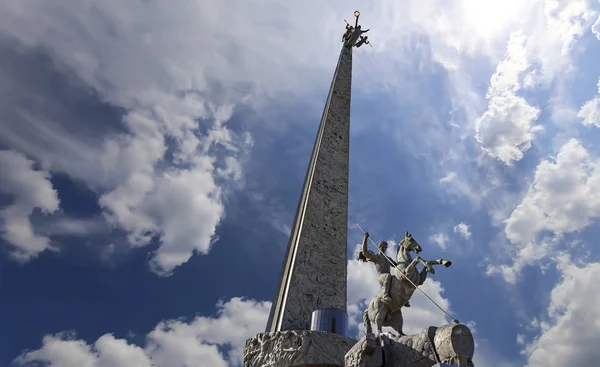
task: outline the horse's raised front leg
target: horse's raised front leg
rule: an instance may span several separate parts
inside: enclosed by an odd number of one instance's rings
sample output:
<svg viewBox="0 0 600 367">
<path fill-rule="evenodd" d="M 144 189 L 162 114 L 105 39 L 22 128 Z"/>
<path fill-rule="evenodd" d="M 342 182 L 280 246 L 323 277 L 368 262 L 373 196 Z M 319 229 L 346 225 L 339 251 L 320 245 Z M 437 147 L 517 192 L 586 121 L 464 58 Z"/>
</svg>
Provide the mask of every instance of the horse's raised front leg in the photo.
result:
<svg viewBox="0 0 600 367">
<path fill-rule="evenodd" d="M 426 261 L 420 258 L 417 258 L 422 265 L 426 268 L 429 273 L 434 274 L 435 274 L 435 271 L 433 267 L 435 265 L 443 265 L 446 267 L 450 267 L 452 264 L 452 262 L 448 260 L 444 259 L 439 259 L 430 261 Z"/>
<path fill-rule="evenodd" d="M 422 277 L 423 271 L 426 271 L 430 273 L 435 274 L 435 270 L 433 268 L 434 263 L 435 265 L 435 261 L 426 261 L 419 257 L 418 257 L 414 260 L 416 260 L 424 266 L 424 268 L 421 272 L 420 274 Z"/>
<path fill-rule="evenodd" d="M 411 273 L 411 272 L 415 270 L 416 266 L 419 262 L 423 262 L 423 260 L 418 256 L 416 256 L 412 261 L 404 270 L 404 274 L 407 275 Z"/>
<path fill-rule="evenodd" d="M 433 269 L 430 264 L 430 268 L 428 268 L 426 267 L 421 270 L 419 274 L 419 283 L 416 285 L 420 285 L 424 284 L 425 280 L 427 279 L 428 273 L 432 271 Z"/>
<path fill-rule="evenodd" d="M 443 259 L 436 259 L 438 260 L 428 261 L 427 262 L 428 264 L 433 265 L 443 265 L 446 267 L 450 267 L 452 264 L 453 263 L 449 260 Z"/>
<path fill-rule="evenodd" d="M 419 283 L 418 285 L 422 285 L 425 281 L 428 275 L 428 273 L 435 274 L 435 271 L 433 267 L 435 265 L 443 265 L 447 267 L 451 266 L 451 261 L 444 259 L 439 259 L 431 261 L 425 261 L 419 258 L 420 262 L 424 265 L 424 267 L 419 274 L 420 278 Z"/>
</svg>

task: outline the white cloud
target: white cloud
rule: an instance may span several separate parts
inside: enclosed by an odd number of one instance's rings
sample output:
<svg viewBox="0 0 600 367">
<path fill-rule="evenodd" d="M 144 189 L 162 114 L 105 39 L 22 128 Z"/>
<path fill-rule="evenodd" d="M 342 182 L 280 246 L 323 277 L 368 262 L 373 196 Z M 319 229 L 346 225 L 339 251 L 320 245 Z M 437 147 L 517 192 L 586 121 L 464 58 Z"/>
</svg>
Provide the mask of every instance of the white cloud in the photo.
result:
<svg viewBox="0 0 600 367">
<path fill-rule="evenodd" d="M 521 33 L 513 33 L 508 41 L 506 58 L 498 66 L 496 72 L 492 77 L 487 95 L 489 102 L 487 111 L 477 119 L 475 126 L 476 132 L 475 136 L 481 147 L 491 156 L 499 159 L 507 165 L 522 158 L 525 151 L 529 150 L 535 132 L 542 128 L 533 124 L 540 114 L 540 110 L 536 107 L 530 106 L 525 99 L 516 94 L 521 88 L 520 78 L 530 65 L 525 44 L 525 36 Z"/>
<path fill-rule="evenodd" d="M 513 161 L 517 161 L 521 159 L 526 151 L 530 149 L 535 132 L 541 129 L 539 125 L 532 124 L 538 117 L 541 111 L 536 107 L 530 106 L 524 98 L 511 94 L 506 95 L 491 97 L 488 109 L 477 121 L 477 133 L 476 138 L 482 148 L 491 156 L 499 159 L 503 162 L 508 165 Z"/>
<path fill-rule="evenodd" d="M 541 64 L 535 76 L 535 84 L 541 83 L 546 86 L 556 77 L 563 78 L 567 76 L 574 70 L 572 56 L 575 44 L 582 35 L 588 31 L 590 22 L 596 14 L 589 0 L 558 1 L 554 0 L 545 0 L 539 13 L 540 19 L 534 19 L 535 29 L 531 32 L 528 44 L 529 55 Z"/>
<path fill-rule="evenodd" d="M 74 336 L 64 333 L 60 333 L 53 336 L 48 335 L 43 338 L 43 345 L 41 349 L 25 353 L 15 360 L 18 365 L 31 365 L 32 362 L 38 362 L 47 363 L 51 366 L 72 367 L 111 367 L 124 366 L 147 367 L 152 366 L 151 362 L 142 349 L 121 339 L 115 339 L 113 335 L 107 334 L 100 337 L 92 346 L 88 345 L 85 341 L 76 339 Z"/>
<path fill-rule="evenodd" d="M 429 237 L 429 241 L 436 243 L 441 249 L 445 249 L 447 243 L 449 239 L 447 235 L 443 233 L 440 232 L 433 235 Z"/>
<path fill-rule="evenodd" d="M 469 225 L 463 222 L 462 222 L 454 226 L 453 232 L 458 234 L 465 239 L 469 240 L 471 236 L 470 227 Z"/>
<path fill-rule="evenodd" d="M 243 348 L 246 339 L 264 331 L 270 309 L 271 302 L 260 302 L 238 298 L 234 298 L 227 302 L 217 304 L 218 316 L 214 318 L 197 317 L 193 322 L 189 323 L 173 320 L 160 323 L 148 336 L 148 340 L 145 350 L 159 365 L 184 365 L 194 363 L 198 363 L 192 351 L 201 344 L 224 346 L 230 346 L 231 350 L 227 354 L 227 360 L 235 364 L 241 364 Z M 167 344 L 177 349 L 164 349 Z"/>
<path fill-rule="evenodd" d="M 483 192 L 479 196 L 478 190 L 470 185 L 467 180 L 464 179 L 464 177 L 459 177 L 456 172 L 450 172 L 440 180 L 440 184 L 444 186 L 447 191 L 455 195 L 468 198 L 475 206 L 478 206 L 481 200 L 487 193 Z"/>
<path fill-rule="evenodd" d="M 589 0 L 577 0 L 567 1 L 545 0 L 538 14 L 538 19 L 534 16 L 531 23 L 536 25 L 530 34 L 527 44 L 528 52 L 531 61 L 538 65 L 530 75 L 528 89 L 539 87 L 552 90 L 553 95 L 548 101 L 551 112 L 550 116 L 553 122 L 560 125 L 565 125 L 573 121 L 577 112 L 577 106 L 573 105 L 571 99 L 575 73 L 579 69 L 575 63 L 576 57 L 583 52 L 583 47 L 576 47 L 576 43 L 587 31 L 597 12 Z"/>
<path fill-rule="evenodd" d="M 11 123 L 15 126 L 27 123 L 27 133 L 9 125 L 5 139 L 55 171 L 65 172 L 103 194 L 100 203 L 108 222 L 129 232 L 131 245 L 140 246 L 157 237 L 160 246 L 153 261 L 155 271 L 165 275 L 189 259 L 193 252 L 208 253 L 216 226 L 224 215 L 223 200 L 227 187 L 241 180 L 243 166 L 240 161 L 251 145 L 251 138 L 234 134 L 226 124 L 237 105 L 246 104 L 257 108 L 281 91 L 302 94 L 328 78 L 339 47 L 339 36 L 348 15 L 338 5 L 314 1 L 303 5 L 283 5 L 269 1 L 254 5 L 238 0 L 223 1 L 163 3 L 146 2 L 128 3 L 107 0 L 92 7 L 77 1 L 4 1 L 0 15 L 0 33 L 28 49 L 48 52 L 59 69 L 84 84 L 103 101 L 127 111 L 122 122 L 126 133 L 83 139 L 43 114 L 21 108 L 14 110 L 19 119 Z M 445 23 L 436 20 L 447 17 L 436 4 L 411 1 L 401 6 L 392 2 L 367 4 L 362 7 L 364 24 L 378 24 L 374 51 L 383 55 L 375 67 L 365 68 L 365 79 L 381 87 L 389 85 L 389 76 L 372 70 L 383 70 L 386 64 L 398 68 L 398 45 L 407 43 L 403 34 L 430 34 L 437 60 L 446 60 L 456 51 L 473 53 L 485 42 L 463 27 L 460 17 L 462 5 L 458 3 Z M 318 27 L 310 29 L 319 41 L 306 42 L 306 18 Z M 207 133 L 200 133 L 198 120 L 212 123 Z M 177 210 L 173 203 L 180 203 L 190 196 L 183 210 Z M 43 141 L 51 147 L 41 150 L 36 141 Z M 72 125 L 83 130 L 84 120 Z M 184 185 L 187 179 L 193 180 L 197 185 Z M 171 200 L 158 202 L 167 195 Z"/>
<path fill-rule="evenodd" d="M 442 184 L 450 182 L 456 179 L 457 176 L 455 172 L 451 172 L 449 173 L 441 179 L 440 178 L 440 183 Z"/>
<path fill-rule="evenodd" d="M 364 332 L 363 323 L 363 313 L 371 299 L 378 293 L 381 287 L 377 279 L 377 274 L 373 264 L 356 260 L 349 260 L 347 276 L 349 325 L 358 325 L 358 336 Z M 404 323 L 403 331 L 407 334 L 419 333 L 429 326 L 441 326 L 449 323 L 442 312 L 418 291 L 415 292 L 410 302 L 412 307 L 403 309 Z M 438 276 L 443 278 L 443 272 L 441 268 L 434 276 L 430 276 L 420 288 L 444 309 L 451 313 L 449 300 L 443 296 L 444 289 L 439 281 L 433 278 Z M 355 256 L 360 249 L 359 245 L 355 249 Z"/>
<path fill-rule="evenodd" d="M 598 85 L 598 91 L 599 95 L 588 101 L 582 105 L 577 115 L 578 118 L 582 119 L 582 123 L 587 126 L 593 125 L 600 128 L 600 79 Z"/>
<path fill-rule="evenodd" d="M 178 2 L 174 5 L 150 2 L 129 3 L 106 1 L 91 7 L 77 1 L 63 0 L 50 3 L 38 0 L 4 1 L 0 15 L 0 33 L 27 48 L 47 51 L 61 70 L 86 84 L 102 100 L 127 111 L 122 123 L 127 133 L 105 136 L 91 141 L 60 127 L 62 123 L 31 111 L 16 110 L 20 120 L 15 125 L 27 123 L 28 134 L 10 128 L 6 140 L 46 164 L 52 170 L 65 172 L 103 193 L 100 203 L 110 223 L 130 232 L 131 245 L 140 246 L 157 237 L 161 246 L 154 261 L 158 272 L 167 274 L 190 257 L 193 251 L 207 253 L 216 226 L 224 214 L 222 200 L 229 181 L 241 180 L 243 165 L 239 162 L 249 146 L 247 137 L 234 135 L 226 124 L 236 106 L 246 104 L 257 108 L 282 91 L 301 95 L 328 78 L 339 47 L 339 36 L 343 28 L 342 20 L 352 13 L 341 12 L 339 5 L 314 1 L 301 5 L 283 5 L 271 1 L 255 4 L 238 1 Z M 374 51 L 383 55 L 376 67 L 363 67 L 369 82 L 381 87 L 389 85 L 389 75 L 370 72 L 388 64 L 397 70 L 399 45 L 407 42 L 403 34 L 430 34 L 439 60 L 456 51 L 477 52 L 475 45 L 483 42 L 461 27 L 459 3 L 442 27 L 436 19 L 445 16 L 438 6 L 412 1 L 401 5 L 392 2 L 364 4 L 362 18 L 365 24 L 378 24 Z M 155 198 L 165 192 L 175 195 L 178 182 L 191 176 L 202 181 L 190 194 L 191 185 L 181 192 L 195 197 L 182 212 Z M 209 133 L 201 135 L 197 120 L 213 122 Z M 306 19 L 311 19 L 311 38 L 316 42 L 306 42 Z M 194 216 L 199 226 L 182 226 Z M 41 151 L 37 140 L 45 141 L 51 147 Z M 85 126 L 85 120 L 74 126 Z"/>
<path fill-rule="evenodd" d="M 126 134 L 104 136 L 92 142 L 68 131 L 55 129 L 61 122 L 20 109 L 15 126 L 27 122 L 30 132 L 22 135 L 8 129 L 7 139 L 53 170 L 66 172 L 104 194 L 102 201 L 106 216 L 115 225 L 130 232 L 133 245 L 144 245 L 152 235 L 162 243 L 155 262 L 157 272 L 167 273 L 190 257 L 193 251 L 207 253 L 216 226 L 224 214 L 222 201 L 228 186 L 241 179 L 243 167 L 241 160 L 250 145 L 246 136 L 235 136 L 227 125 L 231 113 L 242 103 L 259 109 L 272 97 L 284 92 L 301 95 L 328 79 L 339 47 L 341 20 L 349 16 L 341 2 L 280 3 L 272 1 L 251 4 L 240 0 L 166 3 L 104 1 L 92 7 L 77 1 L 12 0 L 3 2 L 0 14 L 0 32 L 26 48 L 46 50 L 60 70 L 83 82 L 104 101 L 128 111 L 123 121 Z M 529 14 L 543 14 L 544 20 L 532 22 L 526 34 L 547 35 L 551 40 L 538 36 L 530 54 L 539 54 L 543 65 L 556 62 L 545 50 L 569 50 L 581 31 L 579 25 L 589 12 L 583 1 L 574 1 L 554 8 L 551 1 L 544 2 L 546 13 L 531 11 L 540 5 L 536 1 L 496 0 L 485 1 L 461 0 L 455 2 L 411 0 L 401 4 L 389 1 L 360 4 L 364 25 L 377 24 L 373 29 L 374 47 L 360 51 L 368 62 L 357 63 L 357 80 L 366 80 L 374 89 L 401 85 L 402 73 L 395 72 L 413 59 L 404 56 L 414 40 L 426 34 L 433 58 L 450 70 L 462 72 L 464 57 L 481 56 L 494 58 L 498 43 Z M 480 118 L 478 132 L 483 148 L 506 161 L 517 160 L 528 147 L 536 128 L 527 123 L 538 111 L 514 93 L 490 99 L 488 111 Z M 196 199 L 181 213 L 169 205 L 159 206 L 153 197 L 163 192 L 173 192 L 179 179 L 191 176 L 204 180 L 192 193 Z M 479 98 L 464 79 L 453 74 L 451 82 L 465 109 L 470 109 Z M 176 222 L 189 220 L 189 215 L 195 215 L 202 228 L 185 228 L 186 233 L 176 233 Z M 33 143 L 32 130 L 40 140 L 52 142 L 50 149 L 43 150 Z M 208 134 L 199 133 L 198 120 L 212 122 Z M 506 61 L 502 67 L 509 74 L 523 65 Z M 497 73 L 499 88 L 512 80 Z M 462 192 L 466 186 L 458 180 L 449 182 Z M 311 32 L 311 42 L 306 42 L 306 31 Z M 315 26 L 306 28 L 306 18 Z M 544 66 L 542 75 L 553 68 Z M 546 28 L 561 30 L 549 34 Z M 212 209 L 197 206 L 202 202 Z"/>
<path fill-rule="evenodd" d="M 143 246 L 156 237 L 160 245 L 152 260 L 153 269 L 160 274 L 169 274 L 177 266 L 187 261 L 195 251 L 205 254 L 209 251 L 213 234 L 224 213 L 222 200 L 229 187 L 240 184 L 242 177 L 240 160 L 252 145 L 251 137 L 233 133 L 226 125 L 235 107 L 246 94 L 234 96 L 233 79 L 218 79 L 230 92 L 210 99 L 204 96 L 214 68 L 225 68 L 219 75 L 235 74 L 209 47 L 222 47 L 210 26 L 212 15 L 204 20 L 208 7 L 192 2 L 183 2 L 176 6 L 148 3 L 103 2 L 92 8 L 75 1 L 60 1 L 50 4 L 39 0 L 4 2 L 0 31 L 24 45 L 44 48 L 65 73 L 74 75 L 96 91 L 99 99 L 128 110 L 122 121 L 126 132 L 116 135 L 99 136 L 100 143 L 85 145 L 69 144 L 75 151 L 59 157 L 35 150 L 35 144 L 19 145 L 37 152 L 37 159 L 53 169 L 65 172 L 103 193 L 99 201 L 105 216 L 110 223 L 129 232 L 130 245 Z M 33 133 L 45 137 L 53 133 L 45 127 L 60 124 L 28 111 L 16 110 L 16 114 L 23 120 L 32 121 Z M 11 132 L 12 141 L 27 141 L 30 137 Z M 208 130 L 201 134 L 199 120 L 210 122 Z M 68 139 L 63 138 L 48 140 L 60 146 Z M 34 26 L 23 28 L 22 22 L 30 22 Z M 225 12 L 224 8 L 214 5 L 217 12 Z M 81 166 L 95 167 L 95 170 L 77 168 Z M 76 141 L 78 136 L 65 135 Z M 232 47 L 244 47 L 244 42 Z"/>
<path fill-rule="evenodd" d="M 35 257 L 41 252 L 52 247 L 49 238 L 36 234 L 29 219 L 35 208 L 39 208 L 44 213 L 52 213 L 59 209 L 59 201 L 57 193 L 49 180 L 50 176 L 48 172 L 33 169 L 34 162 L 30 161 L 22 154 L 11 151 L 0 151 L 0 194 L 9 196 L 10 204 L 0 209 L 0 217 L 2 221 L 1 232 L 2 238 L 12 245 L 10 253 L 13 258 L 23 262 Z"/>
<path fill-rule="evenodd" d="M 471 70 L 465 70 L 473 61 L 462 52 L 457 53 L 458 69 L 451 72 L 453 107 L 464 114 L 464 132 L 476 130 L 475 137 L 487 156 L 507 162 L 519 161 L 531 146 L 533 138 L 542 127 L 533 123 L 540 117 L 541 107 L 550 106 L 551 113 L 544 113 L 556 123 L 573 122 L 577 112 L 577 106 L 572 106 L 570 89 L 576 67 L 574 63 L 575 57 L 582 52 L 582 47 L 574 47 L 582 35 L 589 30 L 590 20 L 596 13 L 591 2 L 584 0 L 562 1 L 545 0 L 541 1 L 520 1 L 517 7 L 513 2 L 506 3 L 506 8 L 495 10 L 497 6 L 503 6 L 491 1 L 480 2 L 471 8 L 469 16 L 463 11 L 462 21 L 489 6 L 491 12 L 481 17 L 481 24 L 492 24 L 503 17 L 504 11 L 515 15 L 515 19 L 521 19 L 518 24 L 507 22 L 488 49 L 478 44 L 477 50 L 492 63 L 498 62 L 498 68 L 489 85 L 487 108 L 481 105 L 480 94 L 481 76 Z M 484 206 L 494 205 L 490 199 L 505 201 L 504 188 L 505 171 L 494 169 L 495 165 L 478 166 L 479 173 L 485 172 L 485 179 L 468 169 L 469 153 L 462 153 L 459 167 L 451 167 L 453 172 L 458 172 L 458 176 L 449 176 L 445 183 L 452 193 L 458 193 L 476 203 L 483 201 Z M 539 89 L 553 95 L 547 102 L 530 99 Z M 504 43 L 511 33 L 509 48 L 504 56 L 497 54 L 498 50 L 505 50 Z M 492 180 L 501 181 L 490 186 L 480 184 Z M 504 90 L 504 94 L 494 97 L 490 94 Z M 497 217 L 498 211 L 493 207 L 490 215 Z M 445 163 L 441 168 L 446 172 L 449 167 Z M 484 33 L 481 25 L 475 33 Z M 497 188 L 501 188 L 504 193 L 500 195 Z"/>
<path fill-rule="evenodd" d="M 209 251 L 211 238 L 223 212 L 221 193 L 211 174 L 213 166 L 209 159 L 196 159 L 196 165 L 190 169 L 170 170 L 150 178 L 132 177 L 133 181 L 107 194 L 100 199 L 100 204 L 107 209 L 109 219 L 130 232 L 130 241 L 135 244 L 145 245 L 150 239 L 148 234 L 161 234 L 161 244 L 152 260 L 158 273 L 169 273 L 178 265 L 186 262 L 195 250 L 205 254 Z"/>
<path fill-rule="evenodd" d="M 270 302 L 259 302 L 237 298 L 233 298 L 227 302 L 217 304 L 218 313 L 216 318 L 197 317 L 191 322 L 171 320 L 161 322 L 146 337 L 146 342 L 143 348 L 129 343 L 125 340 L 116 338 L 110 334 L 103 335 L 91 345 L 85 341 L 65 333 L 45 336 L 41 349 L 25 352 L 15 360 L 17 365 L 30 365 L 34 363 L 45 363 L 51 366 L 70 367 L 125 367 L 216 366 L 234 366 L 241 365 L 243 348 L 246 339 L 264 331 L 270 308 Z M 220 346 L 231 348 L 226 356 L 219 350 Z"/>
<path fill-rule="evenodd" d="M 109 229 L 105 220 L 101 217 L 80 218 L 72 217 L 56 213 L 47 220 L 36 225 L 36 230 L 47 236 L 71 236 L 84 237 L 107 233 Z"/>
<path fill-rule="evenodd" d="M 126 120 L 135 134 L 127 137 L 120 136 L 107 142 L 103 163 L 107 170 L 125 170 L 124 181 L 99 199 L 109 221 L 130 232 L 130 242 L 134 245 L 145 245 L 156 235 L 160 236 L 161 245 L 152 260 L 153 268 L 158 274 L 168 274 L 177 266 L 186 262 L 195 251 L 204 254 L 208 253 L 214 232 L 224 213 L 222 201 L 222 188 L 217 182 L 218 178 L 238 182 L 241 178 L 240 167 L 237 159 L 240 149 L 247 149 L 251 144 L 250 137 L 237 137 L 222 124 L 231 117 L 231 106 L 215 110 L 212 114 L 215 118 L 212 128 L 200 140 L 192 130 L 184 133 L 185 137 L 175 155 L 176 166 L 160 169 L 155 168 L 163 159 L 166 149 L 165 137 L 159 124 L 144 114 L 130 114 Z M 218 144 L 221 148 L 221 155 L 211 154 L 211 149 Z M 223 167 L 216 166 L 220 161 Z"/>
<path fill-rule="evenodd" d="M 594 33 L 599 41 L 600 39 L 600 16 L 599 14 L 598 18 L 594 24 L 593 24 L 592 29 L 593 35 Z"/>
<path fill-rule="evenodd" d="M 540 333 L 523 351 L 527 356 L 528 360 L 527 367 L 557 367 L 567 365 L 596 365 L 598 358 L 598 343 L 600 343 L 600 310 L 597 306 L 600 302 L 600 295 L 597 291 L 597 285 L 600 280 L 600 263 L 593 263 L 579 267 L 572 263 L 568 256 L 561 255 L 558 260 L 559 268 L 562 276 L 560 282 L 552 291 L 546 317 L 547 321 L 543 323 Z"/>
<path fill-rule="evenodd" d="M 553 251 L 560 243 L 563 234 L 582 230 L 590 224 L 593 218 L 600 215 L 600 192 L 596 189 L 600 184 L 600 160 L 591 156 L 576 139 L 572 139 L 562 146 L 554 161 L 550 160 L 542 161 L 536 169 L 534 180 L 521 202 L 506 221 L 505 233 L 507 238 L 516 248 L 512 265 L 491 266 L 487 273 L 503 273 L 506 280 L 514 283 L 517 275 L 523 266 L 533 264 L 552 255 Z M 545 237 L 537 242 L 537 235 L 543 231 L 553 232 L 553 237 Z"/>
<path fill-rule="evenodd" d="M 587 25 L 596 13 L 588 0 L 578 0 L 563 2 L 552 0 L 546 0 L 538 3 L 531 2 L 528 24 L 512 34 L 507 46 L 506 58 L 501 62 L 491 80 L 487 97 L 489 101 L 488 109 L 475 121 L 476 138 L 480 145 L 487 153 L 508 165 L 521 159 L 526 151 L 531 148 L 531 142 L 535 135 L 543 127 L 534 124 L 540 115 L 540 109 L 529 104 L 518 92 L 524 87 L 528 89 L 550 87 L 556 81 L 555 96 L 549 101 L 553 111 L 552 118 L 559 124 L 575 115 L 568 99 L 569 93 L 563 90 L 563 85 L 567 85 L 575 69 L 572 58 L 576 42 L 587 30 Z"/>
<path fill-rule="evenodd" d="M 506 222 L 506 234 L 508 239 L 515 243 L 522 243 L 533 242 L 537 233 L 542 230 L 548 230 L 558 234 L 576 231 L 584 228 L 590 223 L 590 219 L 598 215 L 600 208 L 600 193 L 595 189 L 600 181 L 600 160 L 590 156 L 577 139 L 572 139 L 562 146 L 554 162 L 547 160 L 541 162 L 536 169 L 534 180 L 523 200 Z"/>
<path fill-rule="evenodd" d="M 577 117 L 582 119 L 582 123 L 585 125 L 593 125 L 600 128 L 600 98 L 596 97 L 591 100 L 587 101 L 581 108 L 577 115 Z"/>
</svg>

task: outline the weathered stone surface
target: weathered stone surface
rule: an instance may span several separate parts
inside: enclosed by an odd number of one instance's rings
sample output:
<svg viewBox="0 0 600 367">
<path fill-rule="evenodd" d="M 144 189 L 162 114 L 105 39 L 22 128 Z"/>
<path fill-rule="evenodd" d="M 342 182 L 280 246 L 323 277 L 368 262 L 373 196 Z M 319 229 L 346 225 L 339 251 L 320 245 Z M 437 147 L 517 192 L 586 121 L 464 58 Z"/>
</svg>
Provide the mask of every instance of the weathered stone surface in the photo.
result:
<svg viewBox="0 0 600 367">
<path fill-rule="evenodd" d="M 435 333 L 434 342 L 438 354 L 441 361 L 452 364 L 457 362 L 462 363 L 467 363 L 467 361 L 472 359 L 474 354 L 474 340 L 469 328 L 464 325 L 460 324 L 458 325 L 448 325 L 438 328 Z"/>
<path fill-rule="evenodd" d="M 343 366 L 346 353 L 356 341 L 337 334 L 317 331 L 301 330 L 286 330 L 286 331 L 262 333 L 246 341 L 244 352 L 244 367 L 266 367 L 335 366 Z"/>
<path fill-rule="evenodd" d="M 352 58 L 352 50 L 343 46 L 325 107 L 297 211 L 277 294 L 274 301 L 266 330 L 271 332 L 285 330 L 305 330 L 310 328 L 311 313 L 317 309 L 332 308 L 346 311 L 346 284 L 348 181 L 350 105 Z"/>
<path fill-rule="evenodd" d="M 427 261 L 418 256 L 413 260 L 411 252 L 420 253 L 422 248 L 407 230 L 404 238 L 399 242 L 396 261 L 392 278 L 389 272 L 389 266 L 383 266 L 388 262 L 394 261 L 383 255 L 374 255 L 367 247 L 367 234 L 365 233 L 361 252 L 366 260 L 376 263 L 380 284 L 384 287 L 373 297 L 364 314 L 365 333 L 371 333 L 371 322 L 376 324 L 378 333 L 382 331 L 382 326 L 388 326 L 394 329 L 398 334 L 402 335 L 403 320 L 402 309 L 409 301 L 418 286 L 423 285 L 429 273 L 435 273 L 433 266 L 438 265 L 451 266 L 452 262 L 445 259 Z M 423 268 L 418 272 L 417 265 L 422 264 Z"/>
<path fill-rule="evenodd" d="M 351 348 L 345 356 L 345 367 L 369 367 L 376 366 L 378 367 L 383 365 L 383 352 L 380 340 L 376 338 L 374 334 L 367 334 Z"/>
<path fill-rule="evenodd" d="M 447 325 L 439 328 L 431 327 L 416 335 L 393 337 L 391 338 L 384 334 L 380 335 L 381 345 L 374 349 L 382 354 L 383 358 L 379 357 L 376 353 L 371 354 L 365 353 L 369 339 L 374 338 L 374 334 L 368 334 L 364 337 L 346 354 L 345 361 L 347 367 L 432 367 L 439 362 L 454 366 L 473 366 L 472 360 L 474 351 L 474 342 L 471 332 L 465 325 Z"/>
<path fill-rule="evenodd" d="M 383 336 L 385 358 L 386 362 L 385 367 L 397 366 L 400 367 L 408 366 L 417 367 L 432 367 L 436 362 L 434 351 L 428 337 L 428 330 L 416 335 L 399 337 L 393 339 Z"/>
</svg>

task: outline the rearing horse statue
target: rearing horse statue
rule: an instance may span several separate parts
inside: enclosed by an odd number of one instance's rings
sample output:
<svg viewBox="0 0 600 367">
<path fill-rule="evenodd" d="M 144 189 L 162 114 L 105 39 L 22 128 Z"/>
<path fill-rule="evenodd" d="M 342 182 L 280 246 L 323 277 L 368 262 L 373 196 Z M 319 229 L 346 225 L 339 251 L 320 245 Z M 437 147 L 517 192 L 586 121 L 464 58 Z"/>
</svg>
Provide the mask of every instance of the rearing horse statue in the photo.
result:
<svg viewBox="0 0 600 367">
<path fill-rule="evenodd" d="M 418 255 L 422 250 L 421 246 L 416 242 L 407 231 L 405 236 L 398 245 L 397 260 L 397 264 L 394 270 L 394 276 L 391 281 L 390 292 L 391 301 L 386 302 L 385 297 L 386 295 L 383 289 L 372 299 L 367 309 L 364 313 L 364 323 L 366 334 L 372 333 L 371 320 L 375 323 L 377 327 L 378 334 L 381 334 L 383 326 L 390 326 L 401 335 L 405 335 L 402 330 L 403 324 L 403 318 L 401 309 L 410 299 L 416 289 L 414 285 L 419 286 L 423 284 L 427 277 L 428 273 L 435 274 L 433 265 L 443 265 L 447 267 L 451 266 L 451 261 L 443 259 L 431 261 L 426 261 L 417 256 L 413 259 L 410 252 L 414 252 Z M 424 266 L 420 273 L 416 267 L 420 263 Z"/>
</svg>

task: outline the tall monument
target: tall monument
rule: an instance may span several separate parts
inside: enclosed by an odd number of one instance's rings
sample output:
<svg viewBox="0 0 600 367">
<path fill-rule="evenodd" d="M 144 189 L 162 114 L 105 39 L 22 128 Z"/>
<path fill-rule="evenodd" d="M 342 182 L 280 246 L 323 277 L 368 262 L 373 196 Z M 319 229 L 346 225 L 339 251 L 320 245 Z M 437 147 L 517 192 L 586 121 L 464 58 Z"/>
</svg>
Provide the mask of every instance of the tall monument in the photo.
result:
<svg viewBox="0 0 600 367">
<path fill-rule="evenodd" d="M 327 98 L 307 171 L 278 285 L 265 332 L 247 340 L 244 350 L 244 367 L 396 367 L 471 366 L 474 346 L 470 329 L 455 320 L 455 324 L 439 327 L 430 327 L 418 335 L 406 336 L 402 331 L 403 320 L 402 307 L 410 307 L 409 300 L 414 292 L 426 279 L 429 273 L 434 274 L 433 265 L 451 266 L 451 262 L 444 259 L 425 261 L 418 256 L 413 260 L 409 252 L 421 253 L 421 247 L 408 232 L 399 244 L 396 261 L 385 255 L 386 242 L 380 243 L 379 253 L 373 252 L 366 247 L 369 234 L 365 233 L 360 259 L 375 263 L 382 289 L 371 301 L 364 315 L 365 334 L 358 342 L 347 337 L 346 295 L 349 138 L 352 67 L 352 49 L 370 43 L 358 23 L 360 12 L 354 11 L 356 20 L 354 26 L 347 24 L 342 40 L 343 44 Z M 399 335 L 393 336 L 382 333 L 382 327 L 391 326 Z M 377 326 L 377 334 L 373 333 L 372 322 Z M 423 270 L 417 271 L 417 264 L 423 265 Z"/>
<path fill-rule="evenodd" d="M 312 312 L 318 309 L 333 309 L 346 310 L 347 229 L 349 144 L 351 88 L 352 60 L 352 47 L 342 47 L 322 116 L 299 201 L 276 296 L 274 300 L 266 331 L 299 330 L 309 330 Z"/>
<path fill-rule="evenodd" d="M 265 333 L 247 341 L 244 360 L 247 366 L 271 365 L 276 366 L 343 366 L 344 355 L 356 341 L 346 338 L 346 299 L 348 180 L 350 113 L 352 68 L 352 49 L 369 43 L 357 21 L 361 13 L 356 10 L 354 27 L 348 24 L 342 39 L 343 43 L 323 112 L 297 209 L 276 295 L 274 299 Z M 267 357 L 259 350 L 267 338 L 274 349 Z M 298 348 L 285 348 L 286 344 L 303 346 Z M 256 350 L 255 358 L 248 357 Z M 311 350 L 310 345 L 314 345 L 317 349 Z"/>
</svg>

